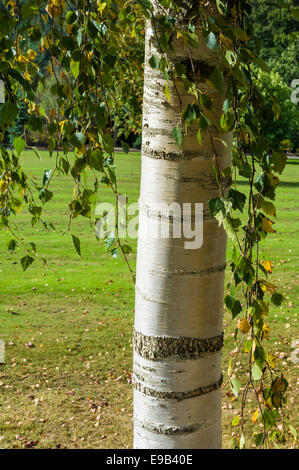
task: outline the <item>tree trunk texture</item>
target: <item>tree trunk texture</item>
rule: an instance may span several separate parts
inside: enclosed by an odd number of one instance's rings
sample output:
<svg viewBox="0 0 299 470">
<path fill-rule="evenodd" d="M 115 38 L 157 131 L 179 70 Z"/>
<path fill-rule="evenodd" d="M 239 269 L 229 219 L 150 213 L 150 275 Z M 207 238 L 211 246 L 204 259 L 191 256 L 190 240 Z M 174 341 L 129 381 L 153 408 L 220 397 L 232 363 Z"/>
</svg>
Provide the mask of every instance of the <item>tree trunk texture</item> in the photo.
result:
<svg viewBox="0 0 299 470">
<path fill-rule="evenodd" d="M 134 448 L 171 449 L 221 448 L 221 393 L 222 375 L 221 352 L 223 340 L 222 320 L 226 242 L 225 231 L 209 216 L 208 201 L 220 194 L 211 166 L 215 154 L 209 136 L 204 132 L 201 146 L 197 139 L 197 129 L 190 129 L 188 135 L 183 137 L 182 149 L 177 147 L 171 132 L 180 120 L 181 109 L 177 93 L 179 93 L 183 108 L 192 101 L 179 80 L 169 82 L 171 102 L 167 100 L 163 92 L 165 80 L 161 72 L 151 68 L 148 62 L 152 54 L 159 55 L 156 32 L 153 23 L 149 20 L 146 27 L 142 162 L 141 184 L 139 204 L 139 230 L 146 226 L 154 227 L 161 222 L 173 224 L 175 216 L 158 213 L 157 208 L 158 204 L 191 203 L 194 213 L 194 203 L 203 203 L 203 243 L 200 249 L 185 249 L 185 238 L 156 238 L 145 232 L 139 234 L 138 245 L 136 285 L 136 307 L 134 331 Z M 192 49 L 192 56 L 201 71 L 196 71 L 200 90 L 214 99 L 214 116 L 220 118 L 224 97 L 209 85 L 202 76 L 202 68 L 217 65 L 217 55 L 205 46 L 204 38 L 200 37 L 199 49 Z M 219 156 L 218 163 L 220 170 L 230 165 L 231 151 L 231 135 L 218 134 L 216 128 L 211 130 L 214 137 L 220 137 L 228 143 L 227 150 L 220 141 L 214 141 L 214 146 Z M 171 60 L 185 63 L 189 60 L 187 48 L 177 41 L 175 45 L 175 55 L 171 52 Z"/>
</svg>

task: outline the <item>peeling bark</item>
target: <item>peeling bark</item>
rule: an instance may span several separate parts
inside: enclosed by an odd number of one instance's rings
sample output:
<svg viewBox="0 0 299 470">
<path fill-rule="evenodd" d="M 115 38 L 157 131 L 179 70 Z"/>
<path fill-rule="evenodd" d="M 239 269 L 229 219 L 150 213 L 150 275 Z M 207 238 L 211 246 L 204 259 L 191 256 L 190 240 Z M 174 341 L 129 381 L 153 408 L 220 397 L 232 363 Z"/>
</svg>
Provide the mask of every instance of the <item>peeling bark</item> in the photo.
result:
<svg viewBox="0 0 299 470">
<path fill-rule="evenodd" d="M 141 356 L 154 361 L 163 359 L 174 358 L 181 360 L 188 359 L 197 359 L 208 352 L 215 352 L 221 350 L 223 343 L 223 334 L 210 338 L 173 337 L 160 336 L 160 337 L 143 335 L 143 334 L 134 330 L 134 350 Z"/>
</svg>

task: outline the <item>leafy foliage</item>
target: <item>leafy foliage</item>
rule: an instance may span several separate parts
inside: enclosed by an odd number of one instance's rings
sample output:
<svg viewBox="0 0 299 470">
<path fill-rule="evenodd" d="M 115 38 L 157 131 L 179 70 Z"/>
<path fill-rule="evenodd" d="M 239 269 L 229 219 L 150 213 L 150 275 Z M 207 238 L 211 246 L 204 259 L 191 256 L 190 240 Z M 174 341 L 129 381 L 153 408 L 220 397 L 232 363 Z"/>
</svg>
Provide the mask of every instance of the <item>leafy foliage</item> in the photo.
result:
<svg viewBox="0 0 299 470">
<path fill-rule="evenodd" d="M 270 69 L 281 76 L 286 85 L 290 85 L 292 80 L 299 77 L 298 62 L 299 64 L 298 49 L 296 44 L 298 29 L 298 18 L 296 19 L 294 12 L 291 7 L 299 6 L 297 0 L 284 0 L 284 2 L 277 1 L 269 2 L 262 0 L 255 0 L 252 5 L 251 18 L 255 33 L 260 42 L 260 57 L 266 61 Z M 284 4 L 291 8 L 283 8 Z"/>
</svg>

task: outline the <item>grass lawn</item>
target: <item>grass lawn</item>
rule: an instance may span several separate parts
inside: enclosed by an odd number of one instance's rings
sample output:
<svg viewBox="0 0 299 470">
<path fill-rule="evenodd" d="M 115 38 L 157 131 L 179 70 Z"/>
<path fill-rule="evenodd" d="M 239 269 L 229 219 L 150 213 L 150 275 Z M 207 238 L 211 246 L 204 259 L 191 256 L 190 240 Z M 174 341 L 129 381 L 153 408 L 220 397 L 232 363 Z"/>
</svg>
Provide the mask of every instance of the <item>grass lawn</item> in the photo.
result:
<svg viewBox="0 0 299 470">
<path fill-rule="evenodd" d="M 39 256 L 47 258 L 48 265 L 36 261 L 24 274 L 19 263 L 22 250 L 10 255 L 5 248 L 10 236 L 0 232 L 0 338 L 6 342 L 6 363 L 0 366 L 0 448 L 132 448 L 132 388 L 131 384 L 132 346 L 131 340 L 134 304 L 134 289 L 128 269 L 122 258 L 114 259 L 107 254 L 102 244 L 96 240 L 87 219 L 79 218 L 73 222 L 72 231 L 82 239 L 82 259 L 76 254 L 69 235 L 61 236 L 38 225 L 32 228 L 28 217 L 25 213 L 18 216 L 19 231 L 22 237 L 37 244 Z M 277 371 L 284 370 L 290 386 L 286 414 L 291 416 L 293 425 L 298 424 L 298 400 L 296 404 L 296 384 L 298 380 L 298 366 L 290 360 L 292 340 L 299 339 L 297 320 L 299 289 L 298 257 L 299 253 L 299 161 L 288 162 L 277 197 L 278 220 L 275 226 L 277 232 L 266 240 L 267 249 L 261 249 L 261 259 L 272 259 L 275 267 L 270 281 L 281 286 L 287 302 L 281 307 L 272 308 L 269 320 L 273 327 L 268 349 L 277 354 Z M 45 219 L 61 230 L 66 228 L 68 220 L 68 203 L 72 198 L 73 187 L 68 177 L 60 176 L 51 182 L 54 198 L 47 206 Z M 137 201 L 139 192 L 140 153 L 116 154 L 119 191 L 128 196 L 129 203 Z M 227 387 L 223 393 L 223 429 L 224 447 L 229 447 L 234 428 L 230 424 L 240 405 Z M 41 179 L 44 171 L 53 165 L 46 152 L 42 152 L 40 161 L 28 150 L 24 157 L 24 166 Z M 229 315 L 225 313 L 224 375 L 229 359 L 235 360 L 230 351 L 234 349 L 234 328 Z M 113 196 L 108 188 L 100 188 L 98 201 L 113 201 Z M 250 395 L 247 413 L 249 419 L 256 407 Z M 290 434 L 283 447 L 295 447 Z M 135 253 L 128 256 L 135 266 L 136 241 L 132 241 Z M 248 447 L 253 426 L 249 424 L 248 433 Z M 237 358 L 237 370 L 241 364 Z M 228 260 L 231 254 L 228 245 Z"/>
</svg>

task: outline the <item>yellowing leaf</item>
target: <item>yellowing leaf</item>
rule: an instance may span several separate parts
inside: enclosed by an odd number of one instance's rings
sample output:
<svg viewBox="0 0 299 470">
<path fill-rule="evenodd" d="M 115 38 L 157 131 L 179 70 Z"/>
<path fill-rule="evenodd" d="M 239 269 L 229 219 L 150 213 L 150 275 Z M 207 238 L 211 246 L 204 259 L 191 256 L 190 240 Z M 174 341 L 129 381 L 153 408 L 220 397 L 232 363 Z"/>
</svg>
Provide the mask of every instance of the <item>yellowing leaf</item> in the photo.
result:
<svg viewBox="0 0 299 470">
<path fill-rule="evenodd" d="M 244 334 L 246 334 L 250 329 L 250 325 L 247 319 L 245 318 L 243 319 L 239 319 L 237 325 L 238 329 Z"/>
<path fill-rule="evenodd" d="M 273 222 L 269 219 L 265 217 L 263 217 L 262 222 L 262 230 L 263 230 L 268 233 L 275 233 L 276 231 L 272 228 Z"/>
<path fill-rule="evenodd" d="M 65 120 L 59 122 L 60 132 L 62 134 L 65 122 L 67 121 Z"/>
<path fill-rule="evenodd" d="M 267 339 L 269 339 L 271 329 L 270 329 L 269 325 L 265 324 L 264 323 L 262 328 L 263 336 Z"/>
<path fill-rule="evenodd" d="M 8 189 L 8 185 L 7 182 L 2 180 L 1 182 L 0 180 L 0 192 L 4 192 Z"/>
<path fill-rule="evenodd" d="M 51 47 L 51 43 L 47 36 L 44 36 L 43 39 L 43 44 L 46 49 L 49 49 Z"/>
<path fill-rule="evenodd" d="M 276 286 L 264 280 L 260 282 L 260 286 L 263 291 L 265 292 L 267 290 L 269 293 L 273 294 L 276 290 Z"/>
<path fill-rule="evenodd" d="M 165 83 L 163 90 L 163 92 L 169 102 L 170 104 L 171 102 L 171 97 L 167 83 Z"/>
<path fill-rule="evenodd" d="M 99 10 L 101 17 L 104 9 L 105 9 L 106 5 L 105 1 L 104 3 L 102 3 L 100 2 L 98 8 L 98 12 Z"/>
<path fill-rule="evenodd" d="M 65 0 L 51 0 L 46 7 L 46 10 L 50 17 L 53 18 L 54 18 L 61 15 L 65 9 L 66 4 Z"/>
<path fill-rule="evenodd" d="M 232 421 L 232 425 L 235 426 L 237 426 L 239 423 L 240 419 L 239 415 L 238 415 L 234 417 Z"/>
<path fill-rule="evenodd" d="M 66 24 L 66 30 L 67 34 L 71 34 L 72 33 L 72 29 L 74 25 L 72 24 Z"/>
<path fill-rule="evenodd" d="M 63 91 L 67 98 L 69 98 L 71 94 L 71 91 L 69 83 L 67 82 L 63 87 Z"/>
<path fill-rule="evenodd" d="M 37 54 L 36 51 L 35 51 L 31 49 L 30 48 L 27 52 L 27 58 L 31 60 L 34 60 Z"/>
<path fill-rule="evenodd" d="M 278 408 L 281 406 L 281 396 L 277 394 L 273 394 L 275 395 L 272 395 L 271 400 L 274 406 Z"/>
<path fill-rule="evenodd" d="M 54 108 L 50 110 L 49 112 L 49 116 L 52 120 L 53 119 L 56 117 L 56 108 L 55 110 Z"/>
<path fill-rule="evenodd" d="M 32 79 L 31 75 L 29 73 L 25 72 L 24 71 L 24 75 L 23 73 L 25 79 L 29 81 L 29 83 Z"/>
<path fill-rule="evenodd" d="M 266 401 L 266 405 L 271 409 L 273 409 L 273 404 L 270 396 Z"/>
<path fill-rule="evenodd" d="M 21 63 L 28 64 L 29 60 L 28 58 L 22 55 L 18 56 L 18 61 Z"/>
<path fill-rule="evenodd" d="M 179 40 L 183 40 L 185 43 L 184 38 L 184 37 L 181 31 L 178 31 L 177 34 L 177 39 Z"/>
<path fill-rule="evenodd" d="M 258 418 L 259 409 L 257 408 L 251 417 L 251 421 L 254 423 L 256 423 L 256 422 Z"/>
<path fill-rule="evenodd" d="M 265 302 L 261 300 L 259 300 L 258 303 L 261 308 L 261 315 L 263 315 L 267 316 L 269 312 L 269 303 L 267 302 Z"/>
<path fill-rule="evenodd" d="M 276 359 L 271 353 L 267 353 L 267 361 L 269 365 L 270 368 L 273 369 L 274 369 L 276 363 Z"/>
<path fill-rule="evenodd" d="M 262 264 L 266 271 L 271 274 L 273 270 L 273 265 L 271 261 L 270 260 L 268 261 L 262 262 Z"/>
<path fill-rule="evenodd" d="M 274 383 L 273 386 L 273 388 L 274 392 L 278 394 L 279 393 L 285 391 L 286 387 L 285 383 L 279 378 L 277 378 Z"/>
</svg>

